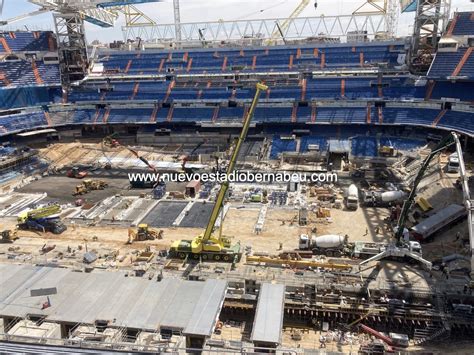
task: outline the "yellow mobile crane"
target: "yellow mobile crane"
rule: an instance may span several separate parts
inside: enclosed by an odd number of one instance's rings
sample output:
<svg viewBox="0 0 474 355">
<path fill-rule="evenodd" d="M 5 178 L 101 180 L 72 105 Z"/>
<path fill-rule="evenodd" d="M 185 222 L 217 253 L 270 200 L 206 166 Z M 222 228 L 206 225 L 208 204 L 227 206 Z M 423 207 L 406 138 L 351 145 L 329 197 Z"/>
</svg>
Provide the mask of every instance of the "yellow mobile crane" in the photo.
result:
<svg viewBox="0 0 474 355">
<path fill-rule="evenodd" d="M 57 215 L 61 212 L 61 208 L 58 204 L 53 204 L 48 206 L 42 207 L 32 210 L 26 212 L 22 212 L 18 217 L 18 228 L 24 230 L 36 230 L 44 232 L 51 232 L 54 234 L 60 234 L 67 229 L 66 225 L 63 223 Z"/>
<path fill-rule="evenodd" d="M 217 236 L 212 234 L 216 221 L 223 206 L 224 200 L 229 187 L 229 181 L 224 181 L 221 186 L 217 199 L 209 219 L 206 229 L 203 233 L 191 240 L 180 240 L 173 242 L 170 248 L 170 256 L 184 259 L 188 256 L 197 259 L 207 260 L 212 259 L 216 261 L 237 262 L 240 258 L 241 254 L 240 249 L 240 242 L 232 246 L 230 238 L 221 235 Z M 254 112 L 258 103 L 261 92 L 265 91 L 269 88 L 262 83 L 256 83 L 256 92 L 249 110 L 243 125 L 242 130 L 232 154 L 226 173 L 228 177 L 233 172 L 242 145 L 247 135 Z"/>
</svg>

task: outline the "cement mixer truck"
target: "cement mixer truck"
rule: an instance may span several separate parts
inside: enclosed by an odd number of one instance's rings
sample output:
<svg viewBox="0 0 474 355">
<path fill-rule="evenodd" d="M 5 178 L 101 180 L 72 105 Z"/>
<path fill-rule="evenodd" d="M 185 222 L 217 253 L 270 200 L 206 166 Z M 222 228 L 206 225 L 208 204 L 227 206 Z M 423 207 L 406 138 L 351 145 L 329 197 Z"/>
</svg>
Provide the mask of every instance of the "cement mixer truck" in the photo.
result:
<svg viewBox="0 0 474 355">
<path fill-rule="evenodd" d="M 392 191 L 383 191 L 385 192 L 377 191 L 363 191 L 362 195 L 363 197 L 362 203 L 366 206 L 371 207 L 386 207 L 393 206 L 397 204 L 402 204 L 404 200 L 407 196 L 405 192 L 400 190 L 396 190 Z"/>
<path fill-rule="evenodd" d="M 357 186 L 353 184 L 351 184 L 345 193 L 344 198 L 347 209 L 352 210 L 357 210 L 359 202 L 359 195 Z"/>
<path fill-rule="evenodd" d="M 360 241 L 348 242 L 348 236 L 336 235 L 309 236 L 306 234 L 301 234 L 299 238 L 299 243 L 298 247 L 300 251 L 310 251 L 315 255 L 324 255 L 332 257 L 342 257 L 340 256 L 351 257 L 361 259 L 366 259 L 376 255 L 386 250 L 387 244 L 381 243 Z M 410 242 L 410 250 L 419 253 L 421 256 L 421 245 L 417 242 Z M 299 254 L 303 257 L 309 257 L 305 254 Z"/>
<path fill-rule="evenodd" d="M 339 256 L 346 255 L 351 252 L 346 248 L 348 241 L 348 236 L 334 235 L 323 235 L 318 237 L 314 236 L 309 236 L 305 234 L 301 234 L 299 240 L 299 250 L 311 250 L 315 254 L 321 254 L 329 256 Z"/>
</svg>

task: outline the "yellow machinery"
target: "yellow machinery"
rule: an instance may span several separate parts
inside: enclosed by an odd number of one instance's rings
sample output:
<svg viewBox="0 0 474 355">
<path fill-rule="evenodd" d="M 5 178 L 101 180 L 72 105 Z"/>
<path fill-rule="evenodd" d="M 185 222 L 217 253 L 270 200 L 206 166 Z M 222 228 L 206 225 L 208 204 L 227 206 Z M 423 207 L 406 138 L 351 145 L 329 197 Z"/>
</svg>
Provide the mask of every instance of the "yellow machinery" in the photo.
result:
<svg viewBox="0 0 474 355">
<path fill-rule="evenodd" d="M 275 257 L 249 256 L 245 259 L 249 262 L 264 263 L 268 265 L 287 265 L 296 268 L 301 268 L 305 269 L 310 268 L 319 268 L 341 270 L 348 270 L 352 269 L 352 266 L 348 264 L 327 262 L 323 262 L 310 260 L 294 260 Z"/>
<path fill-rule="evenodd" d="M 289 27 L 292 21 L 300 15 L 303 11 L 309 4 L 311 0 L 302 0 L 286 20 L 280 24 L 276 23 L 277 28 L 273 32 L 270 39 L 268 39 L 266 45 L 271 45 L 275 44 L 280 37 L 285 41 L 284 33 Z"/>
<path fill-rule="evenodd" d="M 426 199 L 422 197 L 418 197 L 420 198 L 416 199 L 416 204 L 421 208 L 423 212 L 425 212 L 429 211 L 433 209 L 432 205 Z"/>
<path fill-rule="evenodd" d="M 190 256 L 194 259 L 198 259 L 207 260 L 212 259 L 217 261 L 236 262 L 240 259 L 241 254 L 240 249 L 240 243 L 231 246 L 231 239 L 220 234 L 216 236 L 212 234 L 217 219 L 221 211 L 229 186 L 229 182 L 225 180 L 222 184 L 213 209 L 208 222 L 205 232 L 191 240 L 180 240 L 173 242 L 170 248 L 170 256 L 184 259 Z M 242 128 L 241 132 L 230 159 L 226 174 L 228 176 L 233 172 L 242 145 L 248 133 L 251 121 L 262 91 L 266 91 L 268 87 L 261 83 L 256 83 L 256 92 Z"/>
<path fill-rule="evenodd" d="M 24 230 L 36 230 L 44 232 L 51 232 L 54 234 L 60 234 L 67 229 L 66 225 L 61 221 L 57 215 L 61 212 L 61 208 L 58 204 L 54 204 L 49 206 L 41 207 L 36 209 L 21 213 L 18 217 L 18 228 Z"/>
<path fill-rule="evenodd" d="M 50 206 L 41 207 L 36 209 L 21 213 L 18 217 L 18 221 L 19 223 L 23 223 L 27 221 L 29 219 L 38 220 L 40 219 L 49 217 L 53 215 L 58 214 L 61 212 L 61 208 L 58 204 L 48 205 Z"/>
<path fill-rule="evenodd" d="M 82 182 L 82 184 L 76 186 L 75 191 L 73 194 L 74 196 L 86 194 L 87 193 L 94 190 L 101 190 L 105 189 L 108 185 L 107 183 L 101 180 L 100 180 L 87 179 Z"/>
<path fill-rule="evenodd" d="M 19 238 L 17 235 L 17 230 L 5 230 L 1 232 L 0 237 L 1 235 L 0 243 L 12 243 Z"/>
<path fill-rule="evenodd" d="M 163 231 L 161 230 L 159 231 L 149 227 L 147 224 L 139 224 L 138 227 L 137 231 L 134 230 L 130 228 L 128 231 L 128 239 L 127 244 L 131 244 L 135 241 L 142 241 L 149 240 L 162 239 L 163 237 Z"/>
<path fill-rule="evenodd" d="M 379 146 L 378 152 L 380 156 L 388 157 L 392 157 L 396 155 L 396 153 L 395 149 L 391 146 L 381 146 L 380 148 Z"/>
</svg>

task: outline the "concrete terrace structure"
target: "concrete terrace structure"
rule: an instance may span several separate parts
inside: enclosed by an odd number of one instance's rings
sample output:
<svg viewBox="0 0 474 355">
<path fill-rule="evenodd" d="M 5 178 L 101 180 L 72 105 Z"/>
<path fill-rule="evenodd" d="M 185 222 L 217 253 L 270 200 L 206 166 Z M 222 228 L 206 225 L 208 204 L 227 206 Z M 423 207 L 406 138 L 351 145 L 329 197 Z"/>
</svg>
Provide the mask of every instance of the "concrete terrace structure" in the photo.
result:
<svg viewBox="0 0 474 355">
<path fill-rule="evenodd" d="M 251 338 L 256 346 L 273 348 L 279 346 L 281 341 L 283 322 L 285 295 L 285 286 L 280 284 L 275 284 L 263 283 L 261 286 L 258 298 L 257 311 L 255 317 Z"/>
<path fill-rule="evenodd" d="M 211 335 L 222 307 L 228 284 L 223 280 L 208 280 L 204 282 L 188 281 L 171 278 L 158 282 L 142 278 L 127 278 L 123 272 L 102 272 L 84 273 L 60 268 L 11 265 L 3 264 L 0 268 L 0 318 L 4 320 L 4 326 L 13 319 L 34 317 L 43 319 L 44 323 L 55 323 L 65 326 L 73 326 L 78 324 L 93 325 L 100 323 L 110 328 L 125 328 L 152 332 L 185 333 L 189 343 L 202 342 Z M 31 290 L 56 288 L 58 293 L 47 296 L 31 296 Z M 50 307 L 42 307 L 48 296 L 50 301 Z"/>
</svg>

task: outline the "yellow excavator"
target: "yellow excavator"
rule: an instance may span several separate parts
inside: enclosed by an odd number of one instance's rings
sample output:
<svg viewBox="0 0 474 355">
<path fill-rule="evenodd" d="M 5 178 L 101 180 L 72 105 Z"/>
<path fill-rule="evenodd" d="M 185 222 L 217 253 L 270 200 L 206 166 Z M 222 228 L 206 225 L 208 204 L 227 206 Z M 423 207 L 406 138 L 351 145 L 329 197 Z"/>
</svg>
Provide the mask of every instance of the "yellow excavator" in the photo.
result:
<svg viewBox="0 0 474 355">
<path fill-rule="evenodd" d="M 105 181 L 99 180 L 87 179 L 82 182 L 82 184 L 76 186 L 75 191 L 72 196 L 82 195 L 94 190 L 101 190 L 105 189 L 108 185 Z"/>
<path fill-rule="evenodd" d="M 20 238 L 17 235 L 17 230 L 5 230 L 0 233 L 0 243 L 12 243 L 18 239 Z"/>
<path fill-rule="evenodd" d="M 194 259 L 222 261 L 229 262 L 238 262 L 241 256 L 240 243 L 232 245 L 230 237 L 221 236 L 222 226 L 222 222 L 218 237 L 212 234 L 217 219 L 223 207 L 224 200 L 229 187 L 229 182 L 225 180 L 222 184 L 219 192 L 205 231 L 201 234 L 191 240 L 178 240 L 172 243 L 169 251 L 170 257 L 176 257 L 183 259 L 190 257 Z M 256 83 L 256 92 L 247 115 L 243 124 L 242 130 L 232 153 L 226 173 L 228 177 L 233 172 L 243 143 L 248 133 L 251 121 L 262 91 L 266 91 L 268 87 L 262 83 Z"/>
<path fill-rule="evenodd" d="M 130 228 L 129 227 L 128 234 L 128 239 L 127 244 L 131 244 L 135 241 L 142 241 L 149 240 L 162 239 L 163 237 L 163 230 L 159 230 L 159 231 L 152 228 L 149 228 L 148 224 L 140 224 L 139 223 L 138 228 L 136 231 Z"/>
</svg>

